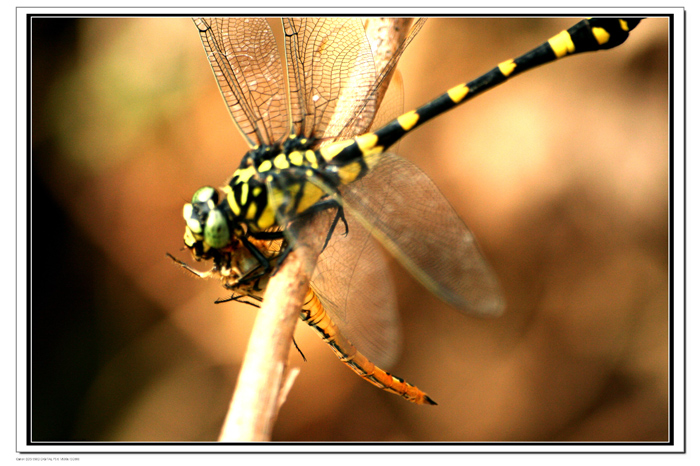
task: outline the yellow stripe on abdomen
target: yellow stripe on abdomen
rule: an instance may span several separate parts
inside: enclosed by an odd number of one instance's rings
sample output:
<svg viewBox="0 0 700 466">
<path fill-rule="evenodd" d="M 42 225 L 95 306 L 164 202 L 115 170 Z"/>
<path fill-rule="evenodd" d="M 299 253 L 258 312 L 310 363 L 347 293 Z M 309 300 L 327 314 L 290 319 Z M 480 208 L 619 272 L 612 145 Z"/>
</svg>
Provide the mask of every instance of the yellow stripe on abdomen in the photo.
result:
<svg viewBox="0 0 700 466">
<path fill-rule="evenodd" d="M 591 29 L 594 36 L 598 43 L 598 44 L 602 45 L 608 42 L 610 38 L 610 34 L 604 29 L 599 27 L 594 27 Z"/>
<path fill-rule="evenodd" d="M 354 143 L 354 140 L 350 139 L 348 140 L 339 141 L 329 145 L 321 147 L 318 151 L 326 162 L 330 162 L 334 158 L 344 149 Z"/>
<path fill-rule="evenodd" d="M 397 120 L 402 129 L 407 132 L 414 128 L 415 124 L 419 121 L 419 116 L 415 110 L 413 110 L 398 117 Z"/>
<path fill-rule="evenodd" d="M 447 94 L 453 103 L 457 104 L 461 102 L 465 98 L 469 92 L 469 88 L 465 83 L 454 87 L 448 90 Z"/>
<path fill-rule="evenodd" d="M 568 31 L 563 31 L 553 37 L 548 41 L 557 58 L 561 58 L 567 55 L 575 52 L 575 47 L 571 37 Z"/>
</svg>

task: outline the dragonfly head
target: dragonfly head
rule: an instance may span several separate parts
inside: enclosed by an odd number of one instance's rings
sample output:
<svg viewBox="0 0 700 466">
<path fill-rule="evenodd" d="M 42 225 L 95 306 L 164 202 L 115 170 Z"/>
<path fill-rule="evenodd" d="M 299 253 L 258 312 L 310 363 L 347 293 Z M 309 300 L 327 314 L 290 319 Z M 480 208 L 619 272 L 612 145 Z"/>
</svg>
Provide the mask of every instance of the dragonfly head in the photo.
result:
<svg viewBox="0 0 700 466">
<path fill-rule="evenodd" d="M 184 239 L 185 245 L 191 252 L 195 260 L 205 260 L 217 257 L 223 249 L 231 244 L 232 238 L 241 227 L 236 227 L 236 223 L 230 214 L 225 201 L 218 205 L 219 194 L 214 187 L 205 186 L 194 193 L 191 203 L 184 204 L 183 214 L 186 224 Z"/>
</svg>

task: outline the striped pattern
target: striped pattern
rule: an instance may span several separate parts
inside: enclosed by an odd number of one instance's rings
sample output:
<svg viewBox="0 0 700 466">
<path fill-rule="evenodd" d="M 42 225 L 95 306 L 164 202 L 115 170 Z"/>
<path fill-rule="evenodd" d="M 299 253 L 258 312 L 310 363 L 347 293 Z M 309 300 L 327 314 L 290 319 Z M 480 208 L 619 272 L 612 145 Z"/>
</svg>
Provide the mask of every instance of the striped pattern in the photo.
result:
<svg viewBox="0 0 700 466">
<path fill-rule="evenodd" d="M 642 20 L 639 18 L 591 18 L 580 22 L 556 35 L 538 47 L 517 58 L 505 61 L 477 79 L 454 87 L 439 97 L 419 108 L 400 116 L 375 132 L 356 137 L 353 141 L 341 141 L 318 150 L 319 154 L 332 166 L 337 166 L 337 171 L 342 173 L 344 166 L 360 159 L 365 159 L 364 169 L 372 168 L 372 159 L 396 142 L 405 135 L 427 121 L 453 108 L 523 72 L 564 57 L 580 53 L 612 48 L 623 43 L 631 30 Z M 341 177 L 344 183 L 355 181 L 351 173 L 347 173 Z M 364 170 L 354 171 L 363 174 Z"/>
</svg>

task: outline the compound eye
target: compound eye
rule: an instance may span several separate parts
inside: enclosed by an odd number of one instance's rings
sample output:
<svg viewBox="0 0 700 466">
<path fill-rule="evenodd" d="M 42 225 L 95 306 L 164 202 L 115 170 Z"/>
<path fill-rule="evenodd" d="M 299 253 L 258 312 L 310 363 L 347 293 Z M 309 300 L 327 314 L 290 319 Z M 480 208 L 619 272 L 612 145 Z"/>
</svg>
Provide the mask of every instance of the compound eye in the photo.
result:
<svg viewBox="0 0 700 466">
<path fill-rule="evenodd" d="M 214 209 L 209 213 L 204 230 L 204 241 L 213 248 L 217 249 L 225 247 L 230 241 L 231 236 L 226 217 L 219 209 Z"/>
<path fill-rule="evenodd" d="M 185 220 L 187 226 L 191 232 L 197 235 L 201 235 L 203 233 L 202 229 L 202 224 L 200 220 L 196 214 L 195 216 L 193 205 L 188 203 L 183 206 L 183 217 Z"/>
<path fill-rule="evenodd" d="M 218 204 L 218 193 L 215 188 L 210 186 L 206 186 L 197 190 L 194 194 L 192 200 L 192 204 L 209 204 L 209 208 L 212 209 Z"/>
</svg>

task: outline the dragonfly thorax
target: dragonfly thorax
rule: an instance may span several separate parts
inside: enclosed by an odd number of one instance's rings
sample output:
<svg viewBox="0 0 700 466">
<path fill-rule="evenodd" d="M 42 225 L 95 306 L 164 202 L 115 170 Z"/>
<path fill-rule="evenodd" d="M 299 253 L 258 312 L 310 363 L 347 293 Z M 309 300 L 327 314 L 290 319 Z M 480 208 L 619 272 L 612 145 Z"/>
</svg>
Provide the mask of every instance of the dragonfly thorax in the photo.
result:
<svg viewBox="0 0 700 466">
<path fill-rule="evenodd" d="M 314 141 L 306 137 L 290 136 L 283 144 L 257 146 L 245 154 L 239 166 L 223 189 L 223 199 L 219 203 L 219 193 L 214 187 L 206 186 L 196 191 L 190 203 L 184 205 L 183 214 L 186 224 L 184 240 L 196 260 L 216 259 L 238 239 L 251 233 L 261 232 L 277 226 L 279 214 L 285 216 L 302 212 L 323 197 L 321 190 L 303 181 L 302 173 L 309 169 L 316 170 L 320 167 L 319 158 L 311 148 Z M 280 191 L 300 193 L 292 198 L 271 200 L 269 194 L 271 190 L 273 194 Z"/>
</svg>

